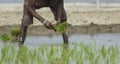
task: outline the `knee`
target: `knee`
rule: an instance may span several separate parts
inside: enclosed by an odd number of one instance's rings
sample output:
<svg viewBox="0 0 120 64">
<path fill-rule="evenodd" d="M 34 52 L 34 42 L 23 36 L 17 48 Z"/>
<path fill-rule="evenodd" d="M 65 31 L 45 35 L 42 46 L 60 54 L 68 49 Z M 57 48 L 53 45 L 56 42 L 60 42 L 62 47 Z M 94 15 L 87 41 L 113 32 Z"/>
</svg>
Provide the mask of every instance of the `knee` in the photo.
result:
<svg viewBox="0 0 120 64">
<path fill-rule="evenodd" d="M 21 31 L 23 31 L 27 30 L 27 26 L 23 26 L 23 24 L 20 28 Z"/>
</svg>

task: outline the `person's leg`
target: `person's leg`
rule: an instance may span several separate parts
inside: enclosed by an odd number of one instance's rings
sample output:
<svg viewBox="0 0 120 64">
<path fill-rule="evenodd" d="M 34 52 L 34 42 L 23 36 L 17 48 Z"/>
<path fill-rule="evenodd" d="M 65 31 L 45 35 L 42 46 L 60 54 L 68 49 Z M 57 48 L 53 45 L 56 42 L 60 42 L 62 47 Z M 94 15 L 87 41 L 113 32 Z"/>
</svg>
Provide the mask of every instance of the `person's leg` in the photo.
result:
<svg viewBox="0 0 120 64">
<path fill-rule="evenodd" d="M 29 13 L 31 12 L 27 11 L 27 10 L 24 6 L 23 17 L 22 22 L 20 27 L 20 31 L 19 38 L 18 37 L 19 41 L 20 46 L 21 44 L 25 44 L 24 43 L 26 36 L 28 24 L 29 25 L 33 23 L 33 16 Z"/>
<path fill-rule="evenodd" d="M 68 44 L 68 36 L 65 30 L 62 34 L 63 38 L 64 45 L 65 44 L 69 45 Z M 65 10 L 63 9 L 62 13 L 61 22 L 62 23 L 63 22 L 67 22 L 67 18 Z M 57 19 L 57 9 L 53 7 L 50 7 L 50 8 L 54 15 L 55 19 L 56 21 Z"/>
<path fill-rule="evenodd" d="M 20 30 L 19 41 L 19 45 L 25 44 L 24 43 L 26 36 L 27 30 L 27 26 L 22 26 L 21 24 Z"/>
<path fill-rule="evenodd" d="M 67 22 L 67 18 L 66 13 L 64 8 L 63 8 L 61 20 L 61 24 L 63 22 Z M 64 44 L 68 44 L 68 36 L 66 31 L 65 30 L 62 34 L 64 42 Z"/>
</svg>

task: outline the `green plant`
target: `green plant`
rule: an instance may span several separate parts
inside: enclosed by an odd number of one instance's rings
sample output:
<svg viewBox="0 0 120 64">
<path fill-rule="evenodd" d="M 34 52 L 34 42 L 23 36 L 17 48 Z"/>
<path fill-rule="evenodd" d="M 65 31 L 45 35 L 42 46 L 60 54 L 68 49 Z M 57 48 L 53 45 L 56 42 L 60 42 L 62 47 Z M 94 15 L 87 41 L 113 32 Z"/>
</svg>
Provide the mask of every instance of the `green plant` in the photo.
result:
<svg viewBox="0 0 120 64">
<path fill-rule="evenodd" d="M 113 46 L 106 48 L 104 47 L 106 46 L 103 46 L 99 48 L 98 49 L 96 45 L 92 46 L 94 45 L 90 45 L 82 43 L 80 45 L 78 44 L 72 45 L 72 47 L 67 49 L 63 48 L 65 47 L 60 45 L 58 46 L 41 46 L 36 48 L 32 48 L 32 49 L 26 46 L 21 46 L 21 48 L 17 49 L 16 48 L 16 47 L 9 45 L 4 45 L 1 50 L 0 55 L 1 53 L 0 58 L 0 64 L 102 64 L 100 63 L 105 64 L 119 64 L 120 60 L 119 62 L 120 55 L 119 50 L 120 52 L 119 47 Z M 71 63 L 71 62 L 75 62 L 76 63 Z"/>
<path fill-rule="evenodd" d="M 56 26 L 55 27 L 56 31 L 59 33 L 61 33 L 65 31 L 66 29 L 67 31 L 67 22 L 66 21 Z"/>
<path fill-rule="evenodd" d="M 100 52 L 103 59 L 106 64 L 108 64 L 109 60 L 108 62 L 108 50 L 104 47 L 106 46 L 102 46 L 102 48 Z"/>
<path fill-rule="evenodd" d="M 20 29 L 18 27 L 14 27 L 11 31 L 12 42 L 14 42 L 18 41 L 18 36 L 20 32 Z"/>
<path fill-rule="evenodd" d="M 24 64 L 28 64 L 28 60 L 27 53 L 28 48 L 26 46 L 22 45 L 18 51 L 17 55 L 17 59 L 21 62 L 20 63 Z"/>
<path fill-rule="evenodd" d="M 108 53 L 110 54 L 110 63 L 113 64 L 117 64 L 117 61 L 120 61 L 118 60 L 119 58 L 119 54 L 120 56 L 119 49 L 117 46 L 112 46 L 108 49 Z"/>
<path fill-rule="evenodd" d="M 6 33 L 4 34 L 1 36 L 0 35 L 0 40 L 4 42 L 5 43 L 6 43 L 11 40 L 11 36 Z"/>
<path fill-rule="evenodd" d="M 16 36 L 17 37 L 19 35 L 20 31 L 21 30 L 17 27 L 16 27 L 11 30 L 11 34 L 12 36 Z"/>
</svg>

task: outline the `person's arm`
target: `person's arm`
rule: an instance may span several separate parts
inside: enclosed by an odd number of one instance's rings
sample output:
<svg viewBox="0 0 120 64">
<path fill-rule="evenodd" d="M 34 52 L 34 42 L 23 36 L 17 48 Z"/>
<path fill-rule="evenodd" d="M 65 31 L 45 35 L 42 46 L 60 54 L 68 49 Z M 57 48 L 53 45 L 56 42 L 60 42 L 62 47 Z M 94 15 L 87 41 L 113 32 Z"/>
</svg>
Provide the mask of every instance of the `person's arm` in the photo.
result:
<svg viewBox="0 0 120 64">
<path fill-rule="evenodd" d="M 49 29 L 53 29 L 53 28 L 52 24 L 39 15 L 33 8 L 34 4 L 38 1 L 36 0 L 24 0 L 24 5 L 27 10 L 33 15 L 33 17 L 37 18 L 40 22 L 44 24 L 45 27 Z"/>
<path fill-rule="evenodd" d="M 36 18 L 41 22 L 44 23 L 42 22 L 46 19 L 42 18 L 33 8 L 34 3 L 35 4 L 37 0 L 23 0 L 25 1 L 24 4 L 25 8 Z"/>
</svg>

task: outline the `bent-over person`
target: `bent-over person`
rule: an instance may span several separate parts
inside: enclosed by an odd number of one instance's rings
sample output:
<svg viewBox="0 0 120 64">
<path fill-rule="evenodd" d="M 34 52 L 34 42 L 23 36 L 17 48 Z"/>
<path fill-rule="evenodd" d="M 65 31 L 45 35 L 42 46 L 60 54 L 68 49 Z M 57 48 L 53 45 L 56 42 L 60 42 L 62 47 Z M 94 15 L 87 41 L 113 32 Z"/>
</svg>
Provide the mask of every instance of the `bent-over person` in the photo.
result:
<svg viewBox="0 0 120 64">
<path fill-rule="evenodd" d="M 46 28 L 55 30 L 52 23 L 45 19 L 41 16 L 34 10 L 39 9 L 43 7 L 49 7 L 54 15 L 55 19 L 57 22 L 56 23 L 57 25 L 65 21 L 67 21 L 67 18 L 66 13 L 64 7 L 64 1 L 62 0 L 24 0 L 24 6 L 23 13 L 23 17 L 20 29 L 19 40 L 20 44 L 19 42 L 20 46 L 22 43 L 23 45 L 26 37 L 27 27 L 31 24 L 33 23 L 33 17 L 34 17 L 40 21 L 42 24 L 43 22 L 43 24 Z M 68 44 L 68 36 L 65 31 L 62 33 L 64 44 Z"/>
</svg>

